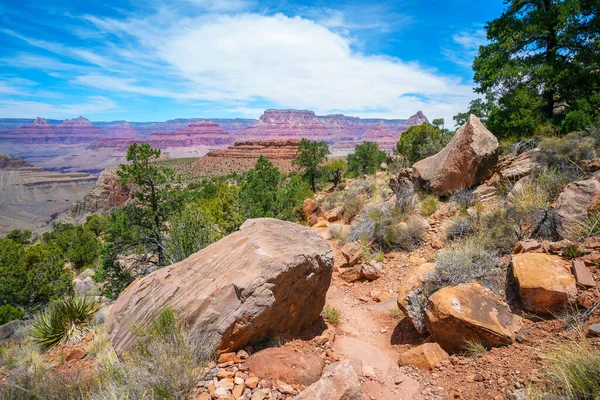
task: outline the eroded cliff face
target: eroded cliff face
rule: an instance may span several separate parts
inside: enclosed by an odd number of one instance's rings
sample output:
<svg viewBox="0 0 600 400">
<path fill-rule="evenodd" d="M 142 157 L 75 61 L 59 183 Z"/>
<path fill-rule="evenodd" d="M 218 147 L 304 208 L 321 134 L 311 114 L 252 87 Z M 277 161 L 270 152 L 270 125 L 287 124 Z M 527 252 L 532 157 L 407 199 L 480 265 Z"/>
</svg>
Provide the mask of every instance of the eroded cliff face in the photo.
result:
<svg viewBox="0 0 600 400">
<path fill-rule="evenodd" d="M 73 201 L 81 200 L 94 185 L 96 178 L 86 173 L 76 173 L 64 174 L 48 171 L 34 166 L 19 158 L 0 153 L 0 236 L 4 235 L 14 229 L 28 229 L 34 231 L 42 230 L 59 214 L 69 209 Z"/>
<path fill-rule="evenodd" d="M 222 150 L 215 150 L 208 153 L 195 162 L 192 167 L 195 174 L 202 176 L 211 176 L 224 175 L 235 172 L 244 172 L 252 168 L 260 156 L 263 155 L 277 167 L 281 170 L 287 172 L 293 170 L 292 161 L 297 155 L 299 141 L 294 139 L 288 140 L 274 140 L 248 141 L 236 142 L 234 145 Z"/>
</svg>

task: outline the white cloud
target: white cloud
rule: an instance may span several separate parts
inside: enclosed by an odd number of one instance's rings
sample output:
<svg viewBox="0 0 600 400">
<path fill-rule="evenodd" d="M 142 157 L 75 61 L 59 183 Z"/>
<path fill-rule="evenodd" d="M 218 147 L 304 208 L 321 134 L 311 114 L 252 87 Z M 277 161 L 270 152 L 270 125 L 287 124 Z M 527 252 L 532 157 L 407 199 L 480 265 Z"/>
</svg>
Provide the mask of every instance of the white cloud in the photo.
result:
<svg viewBox="0 0 600 400">
<path fill-rule="evenodd" d="M 205 101 L 212 108 L 239 110 L 240 114 L 251 115 L 257 110 L 256 105 L 262 103 L 281 108 L 311 109 L 320 114 L 343 112 L 347 114 L 377 117 L 406 118 L 421 108 L 430 118 L 443 117 L 450 121 L 453 115 L 466 108 L 473 95 L 471 85 L 451 76 L 393 57 L 364 54 L 355 50 L 353 39 L 344 31 L 359 26 L 347 20 L 344 14 L 329 10 L 324 17 L 312 19 L 275 14 L 236 13 L 247 5 L 246 1 L 232 0 L 216 3 L 205 0 L 192 0 L 201 8 L 212 8 L 208 14 L 185 15 L 169 6 L 162 6 L 151 16 L 118 20 L 88 15 L 82 17 L 89 29 L 97 31 L 102 44 L 79 48 L 30 38 L 13 31 L 3 30 L 8 34 L 60 55 L 61 61 L 47 57 L 39 58 L 23 55 L 15 58 L 24 66 L 38 64 L 46 73 L 63 78 L 71 71 L 70 82 L 117 94 L 133 94 L 174 99 L 182 102 Z M 465 48 L 474 46 L 469 36 L 458 34 L 453 38 L 456 45 Z M 65 57 L 80 61 L 75 65 L 64 61 Z"/>
<path fill-rule="evenodd" d="M 407 63 L 393 57 L 364 55 L 351 49 L 351 40 L 309 19 L 278 14 L 270 16 L 256 14 L 214 15 L 210 18 L 166 18 L 163 11 L 151 18 L 120 21 L 90 17 L 86 18 L 108 34 L 129 38 L 143 46 L 144 53 L 155 57 L 155 67 L 170 73 L 170 84 L 160 78 L 141 84 L 120 76 L 121 83 L 107 74 L 77 77 L 77 82 L 110 90 L 119 90 L 163 97 L 217 101 L 265 101 L 283 108 L 307 108 L 326 114 L 332 110 L 365 114 L 393 114 L 396 118 L 407 117 L 420 109 L 432 116 L 450 118 L 465 107 L 473 96 L 471 86 L 457 79 L 423 67 L 415 63 Z M 172 90 L 173 86 L 186 86 L 185 90 Z"/>
<path fill-rule="evenodd" d="M 479 46 L 483 45 L 487 42 L 487 38 L 485 29 L 479 29 L 472 31 L 462 31 L 453 35 L 452 38 L 452 45 L 442 49 L 442 53 L 450 60 L 459 65 L 466 67 L 471 68 L 473 60 L 478 53 Z"/>
<path fill-rule="evenodd" d="M 51 104 L 43 102 L 0 99 L 0 117 L 23 118 L 30 118 L 33 116 L 45 116 L 51 118 L 72 118 L 76 115 L 96 115 L 116 110 L 117 106 L 115 102 L 107 98 L 100 96 L 93 96 L 75 104 Z"/>
</svg>

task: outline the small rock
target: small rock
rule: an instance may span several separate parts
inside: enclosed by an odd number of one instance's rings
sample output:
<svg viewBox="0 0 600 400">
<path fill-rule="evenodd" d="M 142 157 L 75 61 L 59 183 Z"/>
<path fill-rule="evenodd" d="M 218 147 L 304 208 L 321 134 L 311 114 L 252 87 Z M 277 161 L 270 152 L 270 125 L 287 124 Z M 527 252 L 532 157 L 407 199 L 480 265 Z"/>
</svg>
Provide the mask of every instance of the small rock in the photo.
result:
<svg viewBox="0 0 600 400">
<path fill-rule="evenodd" d="M 211 400 L 212 398 L 210 394 L 205 392 L 202 392 L 198 397 L 197 395 L 196 400 Z"/>
<path fill-rule="evenodd" d="M 576 259 L 578 260 L 573 260 L 572 265 L 572 272 L 576 279 L 577 284 L 586 288 L 592 288 L 596 286 L 594 279 L 588 268 L 582 260 Z"/>
<path fill-rule="evenodd" d="M 383 272 L 382 264 L 379 262 L 375 262 L 371 261 L 371 262 L 363 264 L 361 267 L 361 275 L 365 278 L 369 280 L 374 280 L 378 279 L 382 276 Z"/>
<path fill-rule="evenodd" d="M 83 358 L 86 356 L 86 352 L 82 349 L 75 349 L 68 354 L 65 359 L 66 362 L 69 362 L 73 360 L 78 360 Z"/>
<path fill-rule="evenodd" d="M 292 386 L 286 383 L 278 380 L 276 386 L 279 391 L 280 392 L 284 394 L 293 394 L 294 390 Z"/>
<path fill-rule="evenodd" d="M 235 362 L 236 360 L 236 353 L 234 352 L 231 352 L 227 353 L 222 353 L 219 357 L 218 363 L 220 364 L 230 362 Z"/>
<path fill-rule="evenodd" d="M 250 377 L 245 380 L 245 384 L 248 388 L 253 389 L 255 389 L 258 385 L 259 381 L 258 377 Z"/>
<path fill-rule="evenodd" d="M 594 324 L 589 327 L 588 336 L 589 337 L 600 337 L 600 324 Z"/>
<path fill-rule="evenodd" d="M 236 355 L 238 359 L 244 360 L 248 358 L 249 356 L 249 354 L 244 350 L 239 350 Z"/>
</svg>

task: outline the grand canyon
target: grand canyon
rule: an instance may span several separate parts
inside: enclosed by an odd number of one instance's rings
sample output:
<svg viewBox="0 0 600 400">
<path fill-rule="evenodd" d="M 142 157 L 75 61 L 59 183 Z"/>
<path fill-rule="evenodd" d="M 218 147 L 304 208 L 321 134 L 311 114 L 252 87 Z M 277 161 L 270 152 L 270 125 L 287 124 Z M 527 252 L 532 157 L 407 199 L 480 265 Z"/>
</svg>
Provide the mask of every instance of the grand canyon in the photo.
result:
<svg viewBox="0 0 600 400">
<path fill-rule="evenodd" d="M 378 143 L 381 148 L 388 151 L 392 150 L 402 133 L 412 126 L 428 121 L 426 116 L 419 111 L 407 119 L 364 119 L 337 114 L 318 117 L 314 112 L 305 110 L 266 110 L 258 120 L 250 119 L 193 118 L 171 120 L 163 122 L 93 122 L 83 117 L 61 121 L 41 118 L 31 119 L 0 119 L 0 152 L 23 158 L 35 165 L 52 171 L 69 172 L 87 172 L 97 176 L 104 169 L 124 162 L 126 149 L 132 142 L 144 142 L 161 149 L 165 157 L 200 157 L 213 150 L 223 149 L 240 141 L 284 140 L 304 138 L 327 142 L 334 155 L 344 155 L 352 151 L 356 145 L 366 140 Z"/>
</svg>

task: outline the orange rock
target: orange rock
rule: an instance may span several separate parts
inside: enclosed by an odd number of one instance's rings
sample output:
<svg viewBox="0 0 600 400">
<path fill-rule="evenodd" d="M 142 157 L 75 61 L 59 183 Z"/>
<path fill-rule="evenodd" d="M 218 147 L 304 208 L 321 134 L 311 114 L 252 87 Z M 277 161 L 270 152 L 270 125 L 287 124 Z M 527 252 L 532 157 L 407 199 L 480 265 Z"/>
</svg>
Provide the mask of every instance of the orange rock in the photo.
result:
<svg viewBox="0 0 600 400">
<path fill-rule="evenodd" d="M 226 352 L 228 353 L 223 353 L 219 355 L 219 358 L 218 363 L 220 364 L 230 362 L 235 362 L 236 358 L 236 353 L 234 352 Z"/>
<path fill-rule="evenodd" d="M 82 349 L 76 349 L 72 351 L 66 356 L 65 361 L 68 362 L 73 360 L 77 360 L 82 359 L 86 356 L 86 352 Z"/>
<path fill-rule="evenodd" d="M 259 377 L 275 382 L 279 380 L 291 384 L 296 384 L 309 385 L 317 381 L 320 377 L 324 367 L 324 362 L 316 353 L 302 353 L 286 347 L 279 348 L 268 348 L 252 355 L 246 360 L 245 365 Z"/>
<path fill-rule="evenodd" d="M 434 368 L 436 364 L 449 359 L 449 355 L 436 343 L 425 343 L 401 354 L 399 362 L 400 366 L 413 366 L 423 370 L 430 370 Z"/>
<path fill-rule="evenodd" d="M 196 400 L 211 400 L 212 398 L 210 394 L 205 392 L 202 393 L 196 397 Z"/>
<path fill-rule="evenodd" d="M 461 351 L 466 341 L 477 341 L 488 347 L 493 347 L 511 344 L 522 325 L 522 321 L 520 317 L 511 313 L 509 307 L 501 298 L 479 284 L 474 282 L 455 286 L 446 287 L 433 294 L 429 299 L 429 303 L 425 311 L 425 319 L 427 328 L 436 342 L 447 352 L 454 353 Z"/>
<path fill-rule="evenodd" d="M 427 301 L 421 290 L 421 285 L 426 275 L 435 269 L 435 263 L 424 263 L 412 269 L 402 283 L 399 289 L 398 300 L 398 306 L 419 332 L 423 333 L 426 329 L 424 318 L 424 310 L 423 308 Z"/>
<path fill-rule="evenodd" d="M 357 264 L 361 260 L 363 256 L 363 252 L 359 245 L 355 243 L 346 243 L 340 250 L 340 251 L 348 264 L 351 267 Z"/>
<path fill-rule="evenodd" d="M 568 301 L 574 301 L 577 295 L 576 282 L 564 262 L 560 257 L 552 255 L 531 253 L 513 255 L 512 260 L 513 276 L 518 285 L 521 299 L 526 310 L 541 314 L 550 314 L 562 310 Z"/>
<path fill-rule="evenodd" d="M 586 288 L 592 288 L 596 286 L 595 280 L 594 279 L 588 268 L 582 260 L 573 260 L 572 265 L 572 271 L 575 277 L 577 284 Z"/>
</svg>

